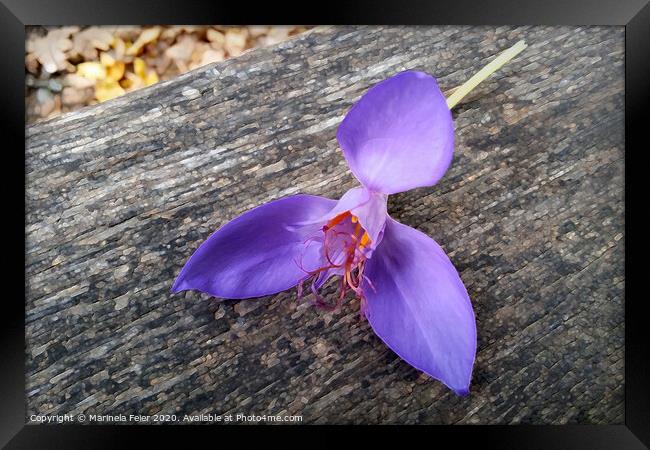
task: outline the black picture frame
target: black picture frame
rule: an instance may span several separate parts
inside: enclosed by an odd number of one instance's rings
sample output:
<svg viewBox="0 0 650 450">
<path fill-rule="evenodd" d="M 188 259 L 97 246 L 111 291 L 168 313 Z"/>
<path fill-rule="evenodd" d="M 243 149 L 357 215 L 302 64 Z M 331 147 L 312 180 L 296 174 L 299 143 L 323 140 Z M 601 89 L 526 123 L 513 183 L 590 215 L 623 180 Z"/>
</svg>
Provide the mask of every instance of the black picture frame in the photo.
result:
<svg viewBox="0 0 650 450">
<path fill-rule="evenodd" d="M 25 355 L 24 318 L 25 272 L 19 263 L 25 256 L 25 216 L 24 187 L 25 160 L 18 147 L 24 147 L 24 50 L 26 25 L 101 24 L 188 24 L 192 23 L 249 24 L 271 23 L 286 24 L 357 24 L 582 25 L 625 25 L 625 235 L 627 244 L 625 250 L 625 424 L 597 426 L 443 426 L 408 428 L 408 437 L 418 434 L 436 444 L 440 437 L 454 440 L 454 446 L 473 443 L 489 448 L 508 448 L 635 449 L 650 446 L 650 395 L 647 383 L 650 378 L 650 355 L 644 322 L 644 296 L 633 295 L 631 288 L 639 279 L 635 272 L 643 268 L 631 262 L 633 253 L 642 251 L 630 245 L 632 186 L 634 172 L 640 170 L 639 155 L 647 151 L 647 139 L 642 140 L 643 112 L 650 99 L 649 79 L 650 69 L 650 5 L 647 0 L 582 0 L 569 3 L 561 0 L 497 0 L 440 2 L 390 1 L 327 2 L 318 7 L 281 7 L 276 3 L 252 7 L 245 4 L 186 0 L 182 2 L 143 0 L 137 2 L 84 0 L 53 1 L 37 0 L 0 0 L 0 27 L 2 60 L 2 134 L 5 143 L 3 180 L 5 196 L 4 211 L 9 230 L 5 234 L 5 261 L 10 262 L 4 274 L 5 286 L 10 287 L 4 297 L 1 332 L 0 359 L 2 363 L 0 444 L 13 448 L 116 448 L 134 442 L 134 435 L 146 438 L 150 447 L 158 440 L 169 445 L 178 434 L 215 434 L 214 427 L 171 427 L 72 425 L 25 425 Z M 398 427 L 372 427 L 374 437 L 404 440 L 405 433 Z M 245 436 L 258 435 L 260 428 L 304 433 L 307 426 L 245 428 Z M 337 444 L 337 438 L 322 427 L 316 427 L 319 445 Z M 244 431 L 241 427 L 218 427 L 218 435 Z"/>
</svg>

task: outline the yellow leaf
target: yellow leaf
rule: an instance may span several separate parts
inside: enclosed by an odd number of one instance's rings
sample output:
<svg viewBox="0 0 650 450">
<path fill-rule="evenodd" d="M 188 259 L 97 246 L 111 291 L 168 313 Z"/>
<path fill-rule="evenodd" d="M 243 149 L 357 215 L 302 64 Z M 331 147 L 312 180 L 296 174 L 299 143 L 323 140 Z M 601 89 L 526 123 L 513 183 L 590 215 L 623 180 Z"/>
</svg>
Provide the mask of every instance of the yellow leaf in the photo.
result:
<svg viewBox="0 0 650 450">
<path fill-rule="evenodd" d="M 111 55 L 103 51 L 100 55 L 100 63 L 106 67 L 110 67 L 114 65 L 116 61 Z"/>
<path fill-rule="evenodd" d="M 152 70 L 153 71 L 150 71 L 145 79 L 145 86 L 149 86 L 158 82 L 159 80 L 158 76 L 156 72 Z"/>
<path fill-rule="evenodd" d="M 111 80 L 105 80 L 97 83 L 95 91 L 95 96 L 99 102 L 103 102 L 122 95 L 126 92 L 120 85 L 117 81 Z"/>
<path fill-rule="evenodd" d="M 140 58 L 135 58 L 133 62 L 134 69 L 134 73 L 139 77 L 143 79 L 145 79 L 146 75 L 146 63 Z"/>
<path fill-rule="evenodd" d="M 125 78 L 121 80 L 120 79 L 119 84 L 125 89 L 130 89 L 133 85 L 134 84 L 132 80 L 127 78 Z"/>
<path fill-rule="evenodd" d="M 117 37 L 115 37 L 113 42 L 113 46 L 115 53 L 116 58 L 118 59 L 122 59 L 125 54 L 126 48 L 126 44 L 121 38 Z"/>
<path fill-rule="evenodd" d="M 161 31 L 160 27 L 155 27 L 153 28 L 145 29 L 140 35 L 136 41 L 127 50 L 126 54 L 134 56 L 138 54 L 142 48 L 147 44 L 156 40 L 159 36 Z"/>
<path fill-rule="evenodd" d="M 106 78 L 106 69 L 101 63 L 97 62 L 85 62 L 77 65 L 76 68 L 76 73 L 79 75 L 89 79 L 96 80 L 102 80 Z"/>
<path fill-rule="evenodd" d="M 118 81 L 124 76 L 125 68 L 125 63 L 121 61 L 118 61 L 108 69 L 108 71 L 107 78 L 114 81 Z"/>
</svg>

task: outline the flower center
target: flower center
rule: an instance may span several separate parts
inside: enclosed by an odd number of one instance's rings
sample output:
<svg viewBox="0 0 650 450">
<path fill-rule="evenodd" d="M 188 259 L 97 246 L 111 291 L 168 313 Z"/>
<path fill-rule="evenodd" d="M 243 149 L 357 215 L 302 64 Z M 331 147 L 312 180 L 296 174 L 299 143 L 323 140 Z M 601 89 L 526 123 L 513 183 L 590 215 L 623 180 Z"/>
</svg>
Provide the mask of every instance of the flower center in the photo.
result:
<svg viewBox="0 0 650 450">
<path fill-rule="evenodd" d="M 361 301 L 362 314 L 365 307 L 365 299 L 361 286 L 364 277 L 363 272 L 371 240 L 368 234 L 359 221 L 349 210 L 339 214 L 330 220 L 320 229 L 316 235 L 308 239 L 320 242 L 321 246 L 322 265 L 315 270 L 305 271 L 307 275 L 304 280 L 312 278 L 311 289 L 315 296 L 317 305 L 328 310 L 335 310 L 340 304 L 348 290 L 352 290 Z M 340 275 L 339 292 L 336 304 L 329 304 L 323 300 L 318 291 L 325 282 L 333 275 Z M 302 283 L 298 284 L 298 296 L 302 296 Z"/>
</svg>

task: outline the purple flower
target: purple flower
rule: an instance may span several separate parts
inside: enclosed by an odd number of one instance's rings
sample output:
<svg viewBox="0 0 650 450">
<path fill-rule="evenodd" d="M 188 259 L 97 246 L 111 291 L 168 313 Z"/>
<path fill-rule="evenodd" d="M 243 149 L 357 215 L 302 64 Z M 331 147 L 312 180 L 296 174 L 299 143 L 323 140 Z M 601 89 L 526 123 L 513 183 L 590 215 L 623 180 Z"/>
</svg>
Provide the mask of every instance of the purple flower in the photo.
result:
<svg viewBox="0 0 650 450">
<path fill-rule="evenodd" d="M 459 395 L 468 394 L 476 348 L 476 328 L 472 306 L 466 290 L 456 270 L 440 246 L 426 235 L 389 217 L 387 213 L 387 195 L 434 184 L 444 175 L 452 160 L 454 135 L 451 113 L 435 79 L 423 72 L 405 71 L 372 87 L 351 109 L 338 129 L 337 138 L 352 172 L 362 185 L 350 190 L 338 201 L 311 195 L 295 195 L 257 207 L 226 224 L 208 238 L 191 257 L 174 283 L 173 292 L 194 289 L 219 297 L 238 299 L 270 295 L 298 285 L 299 294 L 304 281 L 309 280 L 318 304 L 329 307 L 317 293 L 328 279 L 336 276 L 340 285 L 339 304 L 349 289 L 360 299 L 362 311 L 377 335 L 400 357 L 416 368 L 441 381 Z"/>
</svg>

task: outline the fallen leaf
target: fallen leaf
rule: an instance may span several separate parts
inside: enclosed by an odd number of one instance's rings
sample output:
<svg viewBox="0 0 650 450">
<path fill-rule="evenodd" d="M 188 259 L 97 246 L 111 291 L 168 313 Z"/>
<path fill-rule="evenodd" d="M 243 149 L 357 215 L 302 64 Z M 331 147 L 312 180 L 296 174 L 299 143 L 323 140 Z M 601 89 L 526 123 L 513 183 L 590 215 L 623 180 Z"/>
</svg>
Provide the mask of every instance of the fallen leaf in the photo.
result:
<svg viewBox="0 0 650 450">
<path fill-rule="evenodd" d="M 142 27 L 136 26 L 118 26 L 114 28 L 115 37 L 120 39 L 124 41 L 134 41 L 139 36 L 142 31 Z"/>
<path fill-rule="evenodd" d="M 116 63 L 116 59 L 113 56 L 106 52 L 102 52 L 100 55 L 100 62 L 103 66 L 107 67 L 111 67 L 112 66 Z"/>
<path fill-rule="evenodd" d="M 171 27 L 164 29 L 161 33 L 160 38 L 164 40 L 166 40 L 173 41 L 178 35 L 182 33 L 182 30 L 178 27 Z"/>
<path fill-rule="evenodd" d="M 27 122 L 32 123 L 40 117 L 51 117 L 62 111 L 73 111 L 82 106 L 107 100 L 155 83 L 161 80 L 167 80 L 187 71 L 204 65 L 222 61 L 228 57 L 237 56 L 249 48 L 276 43 L 310 27 L 262 26 L 151 26 L 147 28 L 135 26 L 94 26 L 86 27 L 72 27 L 56 34 L 52 28 L 49 38 L 67 38 L 68 42 L 53 47 L 61 52 L 48 67 L 63 74 L 59 75 L 48 73 L 36 53 L 30 52 L 39 39 L 48 38 L 36 36 L 43 27 L 27 28 L 28 39 L 25 59 L 27 95 L 26 100 Z M 42 103 L 37 100 L 38 89 L 45 89 L 38 95 Z"/>
<path fill-rule="evenodd" d="M 146 64 L 143 59 L 139 58 L 135 58 L 133 62 L 134 72 L 139 78 L 144 79 L 146 76 Z"/>
<path fill-rule="evenodd" d="M 107 69 L 107 78 L 114 81 L 118 81 L 124 76 L 125 70 L 125 63 L 120 60 Z"/>
<path fill-rule="evenodd" d="M 83 89 L 91 87 L 95 84 L 94 80 L 89 79 L 81 76 L 75 73 L 67 74 L 63 79 L 63 85 L 68 86 L 78 89 Z"/>
<path fill-rule="evenodd" d="M 133 82 L 128 76 L 133 74 L 127 73 L 124 75 L 128 78 L 124 78 L 119 81 L 120 87 L 121 85 L 124 89 L 129 90 L 133 87 L 134 83 Z"/>
<path fill-rule="evenodd" d="M 232 56 L 238 56 L 242 53 L 246 46 L 247 33 L 243 30 L 237 29 L 228 29 L 225 34 L 225 40 L 224 47 L 228 54 Z"/>
<path fill-rule="evenodd" d="M 87 60 L 92 60 L 97 58 L 97 50 L 107 51 L 113 41 L 114 28 L 94 26 L 92 26 L 74 35 L 72 39 L 73 45 L 72 49 L 69 51 L 71 56 L 81 55 Z"/>
<path fill-rule="evenodd" d="M 106 69 L 100 62 L 85 62 L 77 65 L 76 68 L 77 68 L 76 73 L 81 76 L 93 80 L 101 80 L 105 79 L 107 74 Z"/>
<path fill-rule="evenodd" d="M 267 46 L 276 44 L 285 41 L 289 36 L 291 29 L 288 27 L 283 27 L 275 26 L 270 29 L 267 35 L 263 38 L 262 43 Z"/>
<path fill-rule="evenodd" d="M 145 29 L 140 35 L 136 41 L 127 49 L 126 54 L 133 56 L 137 55 L 143 47 L 147 44 L 156 40 L 159 36 L 161 32 L 161 27 L 152 27 L 154 28 Z"/>
<path fill-rule="evenodd" d="M 126 50 L 126 46 L 124 41 L 120 38 L 116 37 L 113 42 L 113 55 L 116 60 L 121 60 L 124 58 Z"/>
<path fill-rule="evenodd" d="M 62 91 L 62 101 L 63 105 L 67 106 L 71 106 L 78 105 L 86 103 L 92 99 L 94 90 L 86 88 L 87 89 L 78 89 L 71 87 L 65 87 Z"/>
<path fill-rule="evenodd" d="M 209 43 L 204 42 L 196 42 L 191 56 L 190 63 L 191 61 L 190 68 L 196 67 L 201 60 L 202 56 L 207 50 L 211 48 Z"/>
<path fill-rule="evenodd" d="M 199 65 L 206 65 L 212 63 L 223 61 L 225 58 L 225 52 L 222 50 L 208 49 L 203 53 L 202 58 Z"/>
<path fill-rule="evenodd" d="M 127 85 L 130 90 L 135 90 L 140 88 L 144 86 L 144 80 L 140 77 L 134 73 L 130 72 L 125 72 L 124 77 L 126 78 L 126 82 L 119 84 L 122 86 Z M 124 79 L 120 81 L 125 81 Z"/>
<path fill-rule="evenodd" d="M 27 51 L 32 54 L 41 64 L 47 73 L 52 73 L 63 70 L 67 68 L 67 58 L 64 53 L 72 48 L 72 42 L 68 37 L 73 33 L 78 31 L 79 27 L 65 27 L 49 31 L 45 37 L 36 37 L 29 40 L 26 45 Z"/>
<path fill-rule="evenodd" d="M 177 43 L 170 47 L 165 51 L 165 55 L 175 62 L 180 71 L 183 72 L 187 70 L 187 64 L 190 60 L 195 46 L 195 39 L 188 35 L 183 35 L 177 42 Z"/>
<path fill-rule="evenodd" d="M 207 35 L 206 33 L 207 38 L 211 43 L 216 45 L 219 46 L 223 46 L 225 43 L 225 34 L 217 30 L 211 28 L 207 30 Z"/>
<path fill-rule="evenodd" d="M 126 93 L 125 91 L 117 81 L 113 80 L 104 80 L 97 83 L 95 90 L 95 97 L 99 102 L 103 102 L 120 96 Z"/>
<path fill-rule="evenodd" d="M 163 53 L 163 54 L 156 58 L 151 62 L 151 64 L 159 74 L 163 74 L 166 72 L 170 65 L 172 61 L 167 55 Z"/>
<path fill-rule="evenodd" d="M 211 63 L 223 61 L 226 58 L 224 50 L 220 48 L 218 49 L 211 48 L 210 44 L 203 42 L 198 45 L 194 52 L 192 56 L 192 62 L 189 67 L 191 70 Z"/>
<path fill-rule="evenodd" d="M 145 78 L 144 83 L 145 81 L 145 86 L 149 86 L 158 82 L 159 80 L 158 76 L 156 72 L 152 70 L 153 71 L 149 71 L 149 72 Z"/>
<path fill-rule="evenodd" d="M 270 27 L 268 26 L 249 26 L 248 29 L 249 32 L 251 37 L 256 38 L 260 36 L 266 35 L 268 32 Z"/>
</svg>

